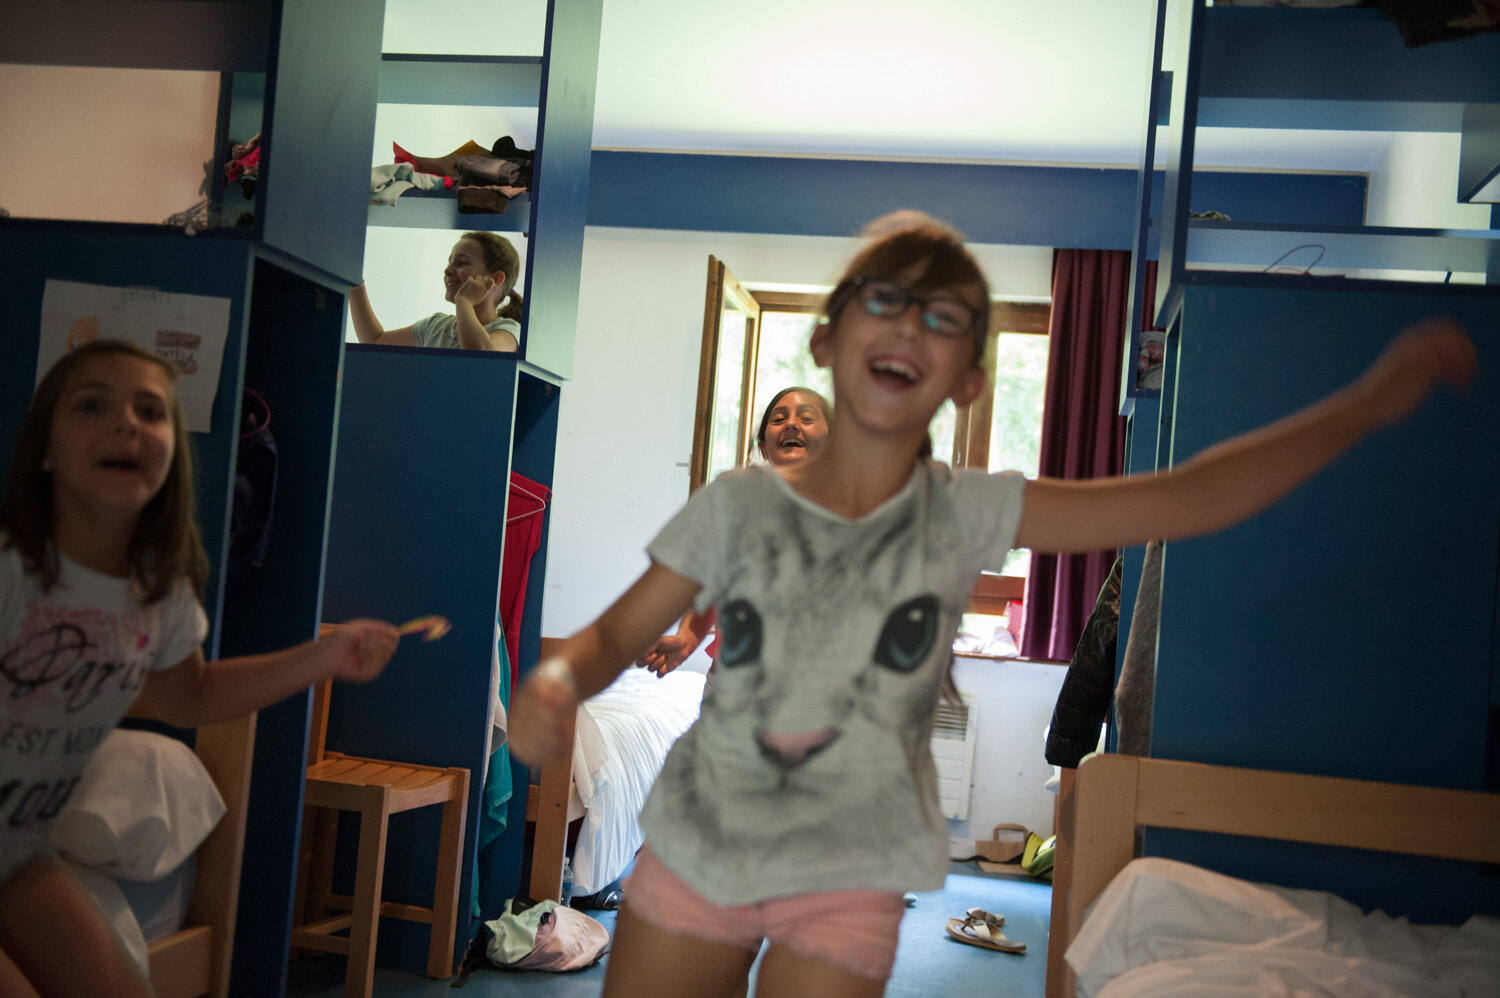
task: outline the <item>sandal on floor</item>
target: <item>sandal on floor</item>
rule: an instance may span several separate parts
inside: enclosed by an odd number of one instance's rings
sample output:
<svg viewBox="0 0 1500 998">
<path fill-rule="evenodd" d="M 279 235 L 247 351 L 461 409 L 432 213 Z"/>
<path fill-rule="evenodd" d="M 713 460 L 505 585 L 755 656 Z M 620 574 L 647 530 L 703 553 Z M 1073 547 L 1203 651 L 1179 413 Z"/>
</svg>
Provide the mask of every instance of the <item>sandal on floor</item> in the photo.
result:
<svg viewBox="0 0 1500 998">
<path fill-rule="evenodd" d="M 949 935 L 958 941 L 981 947 L 1004 952 L 1019 954 L 1026 952 L 1026 944 L 1009 940 L 1000 928 L 982 919 L 970 918 L 949 918 L 945 929 Z"/>
<path fill-rule="evenodd" d="M 967 918 L 979 921 L 985 922 L 994 927 L 999 928 L 1005 924 L 1006 917 L 1003 915 L 996 915 L 988 912 L 981 908 L 973 907 L 966 911 Z"/>
</svg>

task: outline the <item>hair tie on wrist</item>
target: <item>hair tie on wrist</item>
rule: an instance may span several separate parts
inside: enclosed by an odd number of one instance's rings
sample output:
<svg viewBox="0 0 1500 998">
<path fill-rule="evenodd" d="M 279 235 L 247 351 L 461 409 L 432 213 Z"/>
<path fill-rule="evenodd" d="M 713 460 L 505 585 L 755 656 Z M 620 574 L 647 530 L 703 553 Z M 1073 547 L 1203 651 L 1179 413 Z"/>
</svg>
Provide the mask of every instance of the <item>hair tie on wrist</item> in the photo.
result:
<svg viewBox="0 0 1500 998">
<path fill-rule="evenodd" d="M 538 664 L 534 674 L 541 678 L 561 680 L 571 687 L 576 688 L 576 683 L 571 666 L 566 660 L 559 656 L 554 656 L 546 659 Z"/>
</svg>

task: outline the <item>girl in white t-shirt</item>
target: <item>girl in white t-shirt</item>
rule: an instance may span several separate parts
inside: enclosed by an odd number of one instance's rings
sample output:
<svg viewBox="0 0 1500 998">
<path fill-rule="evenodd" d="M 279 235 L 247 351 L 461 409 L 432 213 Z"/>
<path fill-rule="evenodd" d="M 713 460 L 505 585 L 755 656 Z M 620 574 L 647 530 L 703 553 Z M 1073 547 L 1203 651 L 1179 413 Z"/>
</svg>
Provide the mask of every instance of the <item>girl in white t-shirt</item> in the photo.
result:
<svg viewBox="0 0 1500 998">
<path fill-rule="evenodd" d="M 199 600 L 209 567 L 196 525 L 191 462 L 171 365 L 127 342 L 98 341 L 79 346 L 59 360 L 38 385 L 20 435 L 0 513 L 0 994 L 147 996 L 150 986 L 82 888 L 47 846 L 47 829 L 72 792 L 96 745 L 127 711 L 182 727 L 214 723 L 257 710 L 329 677 L 362 682 L 378 676 L 397 646 L 396 629 L 379 621 L 354 621 L 324 639 L 261 655 L 205 663 L 199 646 L 208 628 Z"/>
<path fill-rule="evenodd" d="M 399 329 L 385 330 L 373 310 L 364 283 L 349 289 L 350 316 L 360 343 L 513 352 L 518 351 L 524 298 L 513 288 L 520 274 L 519 254 L 508 240 L 489 231 L 465 232 L 454 245 L 443 273 L 446 300 L 454 306 L 452 313 L 439 312 Z"/>
<path fill-rule="evenodd" d="M 922 457 L 930 421 L 945 399 L 964 406 L 983 392 L 989 286 L 955 232 L 925 216 L 903 213 L 887 218 L 832 291 L 810 343 L 815 362 L 832 370 L 836 415 L 821 451 L 784 469 L 753 467 L 729 473 L 699 490 L 648 547 L 653 563 L 617 602 L 527 675 L 511 704 L 509 736 L 513 754 L 536 765 L 567 756 L 578 702 L 602 689 L 689 606 L 717 605 L 721 638 L 715 678 L 696 724 L 674 744 L 640 818 L 647 839 L 627 887 L 606 975 L 605 995 L 698 998 L 735 994 L 764 943 L 758 995 L 878 996 L 891 970 L 905 891 L 939 888 L 947 868 L 947 841 L 929 745 L 933 712 L 946 678 L 956 628 L 980 569 L 999 566 L 1011 546 L 1046 552 L 1086 551 L 1212 533 L 1274 503 L 1366 435 L 1407 416 L 1442 380 L 1467 385 L 1475 362 L 1474 346 L 1453 322 L 1432 318 L 1405 330 L 1352 385 L 1269 426 L 1220 443 L 1157 474 L 1074 481 L 955 470 Z"/>
</svg>

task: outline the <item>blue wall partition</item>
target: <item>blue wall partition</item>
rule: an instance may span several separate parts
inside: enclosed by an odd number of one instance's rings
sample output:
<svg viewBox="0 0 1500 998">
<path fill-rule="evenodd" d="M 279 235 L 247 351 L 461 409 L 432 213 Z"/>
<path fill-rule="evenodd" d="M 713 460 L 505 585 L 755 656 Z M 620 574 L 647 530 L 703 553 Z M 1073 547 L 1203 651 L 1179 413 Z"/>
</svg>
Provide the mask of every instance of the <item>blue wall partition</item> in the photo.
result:
<svg viewBox="0 0 1500 998">
<path fill-rule="evenodd" d="M 471 771 L 456 958 L 473 934 L 467 917 L 474 888 L 472 861 L 489 737 L 490 683 L 518 367 L 514 355 L 350 345 L 346 350 L 325 587 L 325 619 L 332 622 L 367 615 L 398 623 L 427 614 L 441 614 L 452 622 L 452 631 L 432 644 L 406 637 L 382 677 L 366 685 L 335 684 L 327 733 L 327 748 L 349 754 L 438 766 L 462 766 Z M 386 860 L 385 899 L 430 904 L 438 835 L 438 808 L 427 808 L 393 816 Z M 425 966 L 426 926 L 385 919 L 376 951 L 378 963 L 421 972 Z M 344 859 L 352 858 L 352 841 L 339 846 Z"/>
<path fill-rule="evenodd" d="M 501 757 L 510 764 L 513 792 L 508 804 L 506 832 L 478 854 L 479 900 L 485 920 L 499 917 L 505 901 L 523 892 L 521 876 L 525 836 L 529 768 L 507 755 Z M 512 470 L 550 489 L 553 485 L 557 423 L 562 387 L 523 372 L 518 383 L 516 424 L 512 458 Z M 524 676 L 539 660 L 541 609 L 545 586 L 545 569 L 551 520 L 550 501 L 543 515 L 541 543 L 532 558 L 519 637 L 518 671 Z"/>
<path fill-rule="evenodd" d="M 585 220 L 591 189 L 590 152 L 592 135 L 597 57 L 602 16 L 602 0 L 570 0 L 549 3 L 539 114 L 526 271 L 526 332 L 521 351 L 527 362 L 566 378 L 571 375 Z"/>
<path fill-rule="evenodd" d="M 1500 466 L 1487 458 L 1500 444 L 1500 302 L 1493 288 L 1288 278 L 1281 289 L 1205 280 L 1184 288 L 1170 428 L 1173 464 L 1227 437 L 1280 417 L 1357 377 L 1399 328 L 1433 313 L 1452 315 L 1468 327 L 1481 354 L 1476 382 L 1466 395 L 1444 388 L 1409 421 L 1374 434 L 1274 507 L 1222 533 L 1167 545 L 1151 754 L 1167 758 L 1436 786 L 1484 789 L 1488 776 L 1500 520 Z M 1467 867 L 1443 873 L 1439 864 L 1393 862 L 1390 873 L 1373 876 L 1370 857 L 1333 857 L 1325 850 L 1195 843 L 1193 837 L 1152 833 L 1152 850 L 1241 876 L 1335 891 L 1351 900 L 1426 921 L 1500 912 L 1500 880 Z"/>
<path fill-rule="evenodd" d="M 362 269 L 369 174 L 368 155 L 374 128 L 385 0 L 367 0 L 354 4 L 331 0 L 281 0 L 273 33 L 272 69 L 268 75 L 260 190 L 256 196 L 263 242 L 330 275 L 331 286 L 359 284 Z"/>
<path fill-rule="evenodd" d="M 274 498 L 265 560 L 258 566 L 229 554 L 220 649 L 223 655 L 260 654 L 314 639 L 318 633 L 343 333 L 343 297 L 264 259 L 255 262 L 244 384 L 261 395 L 270 411 L 269 431 L 277 449 Z M 305 769 L 310 696 L 303 691 L 261 711 L 257 726 L 238 917 L 242 930 L 234 952 L 235 994 L 274 994 L 282 988 L 290 938 L 295 870 L 300 839 L 302 782 Z M 259 475 L 246 479 L 255 492 L 264 491 L 268 483 Z"/>
<path fill-rule="evenodd" d="M 115 287 L 146 287 L 168 292 L 227 298 L 231 303 L 223 360 L 212 416 L 212 432 L 191 434 L 197 480 L 199 522 L 212 567 L 204 602 L 211 624 L 217 622 L 225 551 L 244 343 L 251 245 L 245 238 L 189 237 L 151 227 L 58 222 L 34 223 L 19 221 L 0 226 L 0 257 L 6 261 L 7 277 L 0 285 L 0 315 L 5 322 L 0 381 L 1 458 L 7 475 L 14 443 L 34 387 L 42 301 L 49 278 Z M 217 652 L 219 629 L 214 626 L 204 646 L 210 658 Z"/>
</svg>

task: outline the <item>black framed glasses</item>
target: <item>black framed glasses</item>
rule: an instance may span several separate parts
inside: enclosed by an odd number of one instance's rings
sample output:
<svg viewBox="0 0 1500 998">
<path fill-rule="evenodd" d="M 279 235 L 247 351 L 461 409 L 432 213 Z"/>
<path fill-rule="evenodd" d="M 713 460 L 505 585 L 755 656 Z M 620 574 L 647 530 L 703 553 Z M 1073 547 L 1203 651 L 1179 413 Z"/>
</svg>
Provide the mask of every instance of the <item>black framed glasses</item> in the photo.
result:
<svg viewBox="0 0 1500 998">
<path fill-rule="evenodd" d="M 922 297 L 898 282 L 881 278 L 857 277 L 850 280 L 847 295 L 868 314 L 891 320 L 903 314 L 914 303 L 918 306 L 921 323 L 926 330 L 946 338 L 968 337 L 978 325 L 980 316 L 972 306 L 951 293 L 940 291 Z"/>
</svg>

